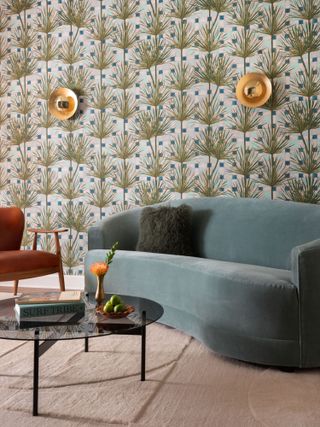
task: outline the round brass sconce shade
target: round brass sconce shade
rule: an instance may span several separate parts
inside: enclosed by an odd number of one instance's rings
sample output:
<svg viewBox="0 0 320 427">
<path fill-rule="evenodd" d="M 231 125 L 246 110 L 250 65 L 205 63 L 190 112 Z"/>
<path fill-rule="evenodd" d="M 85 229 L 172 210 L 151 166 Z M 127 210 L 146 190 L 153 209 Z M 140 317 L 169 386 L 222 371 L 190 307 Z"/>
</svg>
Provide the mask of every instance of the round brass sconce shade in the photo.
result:
<svg viewBox="0 0 320 427">
<path fill-rule="evenodd" d="M 263 105 L 267 102 L 271 95 L 272 91 L 272 87 L 271 82 L 267 76 L 261 73 L 247 73 L 240 79 L 237 85 L 236 90 L 236 96 L 240 103 L 247 107 L 254 108 L 259 107 Z"/>
<path fill-rule="evenodd" d="M 54 90 L 50 97 L 49 102 L 49 111 L 52 115 L 61 120 L 66 120 L 72 117 L 75 113 L 77 109 L 78 105 L 78 100 L 76 94 L 72 90 L 65 88 L 59 88 Z"/>
</svg>

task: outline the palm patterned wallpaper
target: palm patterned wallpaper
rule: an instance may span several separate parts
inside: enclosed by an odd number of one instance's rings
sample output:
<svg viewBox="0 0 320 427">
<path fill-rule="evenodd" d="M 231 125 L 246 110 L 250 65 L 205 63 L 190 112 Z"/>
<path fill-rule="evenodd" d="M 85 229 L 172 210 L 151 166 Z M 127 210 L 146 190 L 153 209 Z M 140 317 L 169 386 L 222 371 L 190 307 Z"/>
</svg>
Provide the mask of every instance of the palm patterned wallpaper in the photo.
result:
<svg viewBox="0 0 320 427">
<path fill-rule="evenodd" d="M 259 197 L 320 203 L 320 192 L 318 174 L 320 166 L 319 147 L 320 112 L 318 98 L 320 91 L 319 65 L 320 35 L 319 27 L 320 5 L 319 0 L 267 0 L 263 1 L 227 0 L 0 0 L 0 196 L 2 205 L 18 205 L 24 210 L 28 224 L 50 228 L 62 225 L 70 230 L 62 239 L 64 264 L 68 273 L 81 273 L 83 257 L 86 250 L 86 231 L 91 224 L 103 217 L 139 205 L 147 205 L 175 198 L 226 195 L 232 197 Z M 262 71 L 272 80 L 273 96 L 263 108 L 253 110 L 241 106 L 235 98 L 235 86 L 240 76 L 249 71 Z M 80 96 L 80 112 L 74 120 L 58 122 L 48 113 L 48 101 L 51 91 L 59 86 L 70 87 Z M 52 248 L 52 240 L 48 237 L 41 242 L 45 249 Z M 29 246 L 31 237 L 26 233 L 22 245 Z"/>
</svg>

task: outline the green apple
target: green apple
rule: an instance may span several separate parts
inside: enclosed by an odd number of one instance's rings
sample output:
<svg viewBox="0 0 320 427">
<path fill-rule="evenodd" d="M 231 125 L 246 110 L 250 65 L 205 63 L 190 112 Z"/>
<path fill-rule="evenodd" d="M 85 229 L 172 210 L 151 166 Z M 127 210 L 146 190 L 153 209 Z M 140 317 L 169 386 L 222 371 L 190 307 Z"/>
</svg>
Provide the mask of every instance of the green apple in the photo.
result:
<svg viewBox="0 0 320 427">
<path fill-rule="evenodd" d="M 109 313 L 114 311 L 114 309 L 113 305 L 110 300 L 104 305 L 103 311 L 106 313 Z"/>
<path fill-rule="evenodd" d="M 120 304 L 122 304 L 121 298 L 120 297 L 116 295 L 112 295 L 111 299 L 110 297 L 110 302 L 112 303 L 114 307 Z"/>
<path fill-rule="evenodd" d="M 124 304 L 121 303 L 117 305 L 114 308 L 114 312 L 117 313 L 123 312 L 125 309 L 125 308 Z"/>
</svg>

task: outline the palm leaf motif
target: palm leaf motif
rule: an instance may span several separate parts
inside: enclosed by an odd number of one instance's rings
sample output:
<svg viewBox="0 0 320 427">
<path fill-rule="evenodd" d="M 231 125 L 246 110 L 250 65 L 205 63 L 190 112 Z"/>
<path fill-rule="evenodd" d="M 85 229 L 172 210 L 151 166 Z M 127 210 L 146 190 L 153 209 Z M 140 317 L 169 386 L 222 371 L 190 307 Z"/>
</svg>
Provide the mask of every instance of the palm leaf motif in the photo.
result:
<svg viewBox="0 0 320 427">
<path fill-rule="evenodd" d="M 275 6 L 271 7 L 273 8 L 269 8 L 264 11 L 262 16 L 259 21 L 261 34 L 262 33 L 270 36 L 274 36 L 282 33 L 284 29 L 288 27 L 287 19 L 286 15 L 282 8 Z"/>
<path fill-rule="evenodd" d="M 169 20 L 161 8 L 159 8 L 159 5 L 155 6 L 151 1 L 150 3 L 150 11 L 145 17 L 144 21 L 142 21 L 142 27 L 146 33 L 152 36 L 157 40 L 157 36 L 162 35 L 169 26 Z"/>
<path fill-rule="evenodd" d="M 292 2 L 291 9 L 291 16 L 295 18 L 311 21 L 311 20 L 316 19 L 320 17 L 320 4 L 316 1 L 318 0 L 297 0 L 294 2 Z"/>
<path fill-rule="evenodd" d="M 131 49 L 137 40 L 138 36 L 137 37 L 137 32 L 133 24 L 125 22 L 127 23 L 118 25 L 117 30 L 114 34 L 113 41 L 116 47 L 120 49 Z"/>
<path fill-rule="evenodd" d="M 34 43 L 36 39 L 36 35 L 34 31 L 31 29 L 27 27 L 23 26 L 24 27 L 18 27 L 15 32 L 12 38 L 12 45 L 17 48 L 23 49 L 27 49 L 31 47 Z"/>
<path fill-rule="evenodd" d="M 139 5 L 137 2 L 130 0 L 114 0 L 111 6 L 112 16 L 113 18 L 125 21 L 126 20 L 133 18 L 138 11 L 139 9 Z"/>
<path fill-rule="evenodd" d="M 257 187 L 256 183 L 252 180 L 245 179 L 245 177 L 238 177 L 237 182 L 233 184 L 232 188 L 231 195 L 235 197 L 246 198 L 260 198 L 262 193 L 260 189 Z"/>
<path fill-rule="evenodd" d="M 54 39 L 50 38 L 46 39 L 48 40 L 41 39 L 40 44 L 38 47 L 37 59 L 40 61 L 44 61 L 48 62 L 53 60 L 57 58 L 58 57 L 59 49 L 58 44 Z"/>
<path fill-rule="evenodd" d="M 82 28 L 89 27 L 91 22 L 92 16 L 91 8 L 89 2 L 86 0 L 65 0 L 63 3 L 59 13 L 61 22 L 66 25 L 74 26 L 77 28 Z"/>
<path fill-rule="evenodd" d="M 55 172 L 51 170 L 43 170 L 45 171 L 41 171 L 38 175 L 38 183 L 36 186 L 36 190 L 41 194 L 48 196 L 54 194 L 58 192 L 59 185 L 58 182 L 58 178 Z"/>
<path fill-rule="evenodd" d="M 43 75 L 45 76 L 41 76 L 39 80 L 37 85 L 35 85 L 35 93 L 38 98 L 48 101 L 52 93 L 56 86 L 56 83 L 54 78 L 50 75 Z"/>
<path fill-rule="evenodd" d="M 219 49 L 223 46 L 224 38 L 223 34 L 220 31 L 218 25 L 212 26 L 211 21 L 209 23 L 202 27 L 199 31 L 195 39 L 195 46 L 200 50 L 207 52 L 212 52 Z"/>
<path fill-rule="evenodd" d="M 66 199 L 70 202 L 81 197 L 83 193 L 84 187 L 79 178 L 71 171 L 61 178 L 61 182 L 59 182 L 59 194 L 60 194 Z"/>
<path fill-rule="evenodd" d="M 94 49 L 91 53 L 89 59 L 89 63 L 91 67 L 97 70 L 103 70 L 107 68 L 112 64 L 114 60 L 114 56 L 109 46 L 101 43 L 97 46 L 96 45 Z"/>
<path fill-rule="evenodd" d="M 226 13 L 230 12 L 232 4 L 231 1 L 227 0 L 197 0 L 196 3 L 197 8 L 200 9 L 212 11 L 215 11 L 217 14 Z"/>
<path fill-rule="evenodd" d="M 111 107 L 114 101 L 113 96 L 113 92 L 111 88 L 107 86 L 102 82 L 95 86 L 94 90 L 91 96 L 90 103 L 91 107 L 101 111 Z"/>
<path fill-rule="evenodd" d="M 126 160 L 134 157 L 137 152 L 138 152 L 139 148 L 139 143 L 137 139 L 133 135 L 121 133 L 115 137 L 113 145 L 110 149 L 113 155 L 117 158 L 122 160 Z"/>
<path fill-rule="evenodd" d="M 174 98 L 173 98 L 172 102 L 169 108 L 169 116 L 170 116 L 172 120 L 174 120 L 182 122 L 189 120 L 194 117 L 194 107 L 192 102 L 192 98 L 186 94 L 182 92 L 181 92 Z"/>
<path fill-rule="evenodd" d="M 243 106 L 239 106 L 233 110 L 232 115 L 230 119 L 231 125 L 232 123 L 232 128 L 240 132 L 245 133 L 252 132 L 257 128 L 261 121 L 261 119 L 256 111 Z"/>
<path fill-rule="evenodd" d="M 319 203 L 319 188 L 317 174 L 319 170 L 319 161 L 318 148 L 313 144 L 312 132 L 320 126 L 319 104 L 314 98 L 319 92 L 319 84 L 317 70 L 313 68 L 311 53 L 320 50 L 319 24 L 315 20 L 319 15 L 319 6 L 312 0 L 299 0 L 292 3 L 292 15 L 300 20 L 298 24 L 294 25 L 287 30 L 283 38 L 283 47 L 286 54 L 290 57 L 299 57 L 302 68 L 293 76 L 291 90 L 293 94 L 300 96 L 303 100 L 295 101 L 289 104 L 283 113 L 283 124 L 288 132 L 299 135 L 299 146 L 291 153 L 291 168 L 299 174 L 289 181 L 282 194 L 282 198 L 298 201 L 303 201 L 311 203 Z"/>
<path fill-rule="evenodd" d="M 36 61 L 34 57 L 28 50 L 26 53 L 19 52 L 12 53 L 9 57 L 9 63 L 7 67 L 7 73 L 12 80 L 18 80 L 33 74 L 36 68 Z"/>
<path fill-rule="evenodd" d="M 232 82 L 233 77 L 232 66 L 231 62 L 228 58 L 224 57 L 214 57 L 210 56 L 207 56 L 199 62 L 197 67 L 195 71 L 195 76 L 200 82 L 205 83 L 210 83 L 214 84 L 219 87 L 226 86 L 230 86 Z"/>
<path fill-rule="evenodd" d="M 141 182 L 137 188 L 136 198 L 136 202 L 144 206 L 151 205 L 167 201 L 171 198 L 170 193 L 164 185 L 163 181 L 157 182 L 153 181 L 153 182 L 148 181 L 146 182 Z"/>
<path fill-rule="evenodd" d="M 126 120 L 130 118 L 135 114 L 136 110 L 136 103 L 134 95 L 131 94 L 126 92 L 124 92 L 117 96 L 116 95 L 115 100 L 113 106 L 115 116 L 124 119 L 122 120 Z"/>
<path fill-rule="evenodd" d="M 318 70 L 316 70 L 310 74 L 300 73 L 295 75 L 291 82 L 291 91 L 296 94 L 300 96 L 310 98 L 318 96 L 320 93 L 320 78 Z"/>
<path fill-rule="evenodd" d="M 263 184 L 272 188 L 278 187 L 285 183 L 288 179 L 288 172 L 287 168 L 282 161 L 278 158 L 273 159 L 272 157 L 268 157 L 263 160 L 263 164 L 261 168 L 258 172 L 259 172 L 259 177 L 258 181 Z"/>
<path fill-rule="evenodd" d="M 134 167 L 132 164 L 128 164 L 123 162 L 116 166 L 116 169 L 114 173 L 114 185 L 124 190 L 128 189 L 134 186 L 136 182 L 136 177 L 137 175 Z"/>
<path fill-rule="evenodd" d="M 1 14 L 0 21 L 0 33 L 5 31 L 6 28 L 8 23 L 8 18 L 5 14 Z"/>
<path fill-rule="evenodd" d="M 320 116 L 319 103 L 316 101 L 301 101 L 299 102 L 293 102 L 288 105 L 284 113 L 283 124 L 287 131 L 291 133 L 299 133 L 301 134 L 306 131 L 319 128 L 320 126 Z"/>
<path fill-rule="evenodd" d="M 91 87 L 89 70 L 82 68 L 74 69 L 76 68 L 68 68 L 60 74 L 59 80 L 60 86 L 68 88 L 72 90 L 79 96 L 87 96 Z"/>
<path fill-rule="evenodd" d="M 262 44 L 261 40 L 257 39 L 254 30 L 247 30 L 243 28 L 234 36 L 229 44 L 231 50 L 231 54 L 238 57 L 242 58 L 246 58 L 250 57 L 255 56 L 258 50 L 261 49 Z"/>
<path fill-rule="evenodd" d="M 169 84 L 171 88 L 177 91 L 185 91 L 191 88 L 195 81 L 194 76 L 193 69 L 189 65 L 182 62 L 182 63 L 175 65 L 171 72 L 169 76 Z"/>
<path fill-rule="evenodd" d="M 16 206 L 24 210 L 35 206 L 38 196 L 37 192 L 36 192 L 31 184 L 25 181 L 23 181 L 18 184 L 10 184 L 8 193 L 6 200 L 8 204 Z"/>
<path fill-rule="evenodd" d="M 248 28 L 253 25 L 259 23 L 259 9 L 257 3 L 246 1 L 248 0 L 239 0 L 235 3 L 235 7 L 232 8 L 230 21 L 231 23 L 241 27 Z"/>
<path fill-rule="evenodd" d="M 156 111 L 143 111 L 137 116 L 136 121 L 133 125 L 133 130 L 138 137 L 142 140 L 149 140 L 155 137 L 161 136 L 167 133 L 170 127 L 170 122 L 168 118 L 162 110 Z"/>
<path fill-rule="evenodd" d="M 36 1 L 37 0 L 7 0 L 6 2 L 6 6 L 12 15 L 17 14 L 19 14 L 30 9 L 35 5 Z"/>
<path fill-rule="evenodd" d="M 76 37 L 70 36 L 64 43 L 60 51 L 59 59 L 66 64 L 70 64 L 71 65 L 81 61 L 84 51 L 80 44 L 79 39 Z"/>
<path fill-rule="evenodd" d="M 59 155 L 61 160 L 66 160 L 71 162 L 75 162 L 77 164 L 86 164 L 87 159 L 90 155 L 90 144 L 89 139 L 82 135 L 77 135 L 70 133 L 63 138 L 63 144 L 59 148 Z"/>
<path fill-rule="evenodd" d="M 188 193 L 192 191 L 193 191 L 194 187 L 195 180 L 194 179 L 194 175 L 190 169 L 187 165 L 183 165 L 183 167 L 178 169 L 175 167 L 173 171 L 173 176 L 172 174 L 171 179 L 168 183 L 169 188 L 174 192 L 180 193 L 181 197 L 184 193 Z"/>
<path fill-rule="evenodd" d="M 110 157 L 103 153 L 98 153 L 100 154 L 95 154 L 87 163 L 90 169 L 91 173 L 91 175 L 95 178 L 101 180 L 99 181 L 104 181 L 106 178 L 111 176 L 113 171 L 113 166 Z"/>
<path fill-rule="evenodd" d="M 213 130 L 210 126 L 204 130 L 200 132 L 199 136 L 195 142 L 195 148 L 198 155 L 206 156 L 210 158 L 210 162 L 212 157 L 218 160 L 226 160 L 231 159 L 235 148 L 230 132 L 221 129 L 217 129 Z"/>
<path fill-rule="evenodd" d="M 141 168 L 142 173 L 146 175 L 146 176 L 150 176 L 154 178 L 165 175 L 168 170 L 169 166 L 169 164 L 166 158 L 164 157 L 162 152 L 158 152 L 157 155 L 153 154 L 145 158 L 142 163 Z"/>
<path fill-rule="evenodd" d="M 289 69 L 288 62 L 278 49 L 277 51 L 265 50 L 259 59 L 255 66 L 258 70 L 263 72 L 270 79 L 275 79 L 283 76 L 286 71 Z"/>
<path fill-rule="evenodd" d="M 257 138 L 256 139 L 257 147 L 261 152 L 272 155 L 281 154 L 285 149 L 289 147 L 289 140 L 288 135 L 283 132 L 280 127 L 273 127 L 269 125 L 265 127 L 260 130 Z"/>
<path fill-rule="evenodd" d="M 100 182 L 95 182 L 93 190 L 88 196 L 89 203 L 94 206 L 100 209 L 101 210 L 107 207 L 111 204 L 114 199 L 114 195 L 111 189 L 111 187 L 109 183 L 104 181 L 98 181 Z"/>
<path fill-rule="evenodd" d="M 169 40 L 172 48 L 180 49 L 181 50 L 189 48 L 193 46 L 195 40 L 195 36 L 193 28 L 190 23 L 186 23 L 183 21 L 178 22 L 180 23 L 176 23 L 171 27 Z"/>
<path fill-rule="evenodd" d="M 304 23 L 299 25 L 291 27 L 287 30 L 283 38 L 283 47 L 285 52 L 292 57 L 299 57 L 303 56 L 308 53 L 316 52 L 316 51 L 320 50 L 320 30 L 319 24 L 308 23 Z"/>
<path fill-rule="evenodd" d="M 169 148 L 168 147 L 167 157 L 173 161 L 183 164 L 188 162 L 193 159 L 195 154 L 193 145 L 190 138 L 183 134 L 174 137 Z"/>
<path fill-rule="evenodd" d="M 135 70 L 127 64 L 121 63 L 122 64 L 116 66 L 112 75 L 112 82 L 114 87 L 121 90 L 127 90 L 133 87 L 137 80 L 137 74 Z"/>
<path fill-rule="evenodd" d="M 89 30 L 91 34 L 91 36 L 93 40 L 98 41 L 102 43 L 107 39 L 108 39 L 112 36 L 113 32 L 112 21 L 109 17 L 102 14 L 94 18 L 94 23 L 89 25 Z"/>
<path fill-rule="evenodd" d="M 288 200 L 305 203 L 320 204 L 320 189 L 319 182 L 318 178 L 312 177 L 302 177 L 304 178 L 290 180 L 282 194 L 282 198 L 285 200 Z"/>
<path fill-rule="evenodd" d="M 178 1 L 174 0 L 170 0 L 167 5 L 168 11 L 168 15 L 173 18 L 175 18 L 181 21 L 186 19 L 192 15 L 195 10 L 196 6 L 196 0 L 182 0 Z"/>
<path fill-rule="evenodd" d="M 95 119 L 88 127 L 88 132 L 90 136 L 101 140 L 108 138 L 111 134 L 114 128 L 114 126 L 107 112 L 102 112 L 102 111 L 95 114 Z"/>
<path fill-rule="evenodd" d="M 217 172 L 211 172 L 210 170 L 206 170 L 202 172 L 199 178 L 195 184 L 195 191 L 202 196 L 207 197 L 215 197 L 223 194 L 225 185 L 226 185 L 224 180 L 220 178 Z"/>
<path fill-rule="evenodd" d="M 4 76 L 0 75 L 0 97 L 6 96 L 5 95 L 8 89 L 9 85 L 9 83 L 5 80 Z"/>
<path fill-rule="evenodd" d="M 151 69 L 152 67 L 159 66 L 165 63 L 169 57 L 170 53 L 170 49 L 164 42 L 162 39 L 158 40 L 154 39 L 149 40 L 145 40 L 139 43 L 135 51 L 132 56 L 139 68 L 144 69 Z"/>
<path fill-rule="evenodd" d="M 59 18 L 57 13 L 53 8 L 48 6 L 42 9 L 39 16 L 36 18 L 35 23 L 37 30 L 42 33 L 46 34 L 53 33 L 59 26 Z"/>
</svg>

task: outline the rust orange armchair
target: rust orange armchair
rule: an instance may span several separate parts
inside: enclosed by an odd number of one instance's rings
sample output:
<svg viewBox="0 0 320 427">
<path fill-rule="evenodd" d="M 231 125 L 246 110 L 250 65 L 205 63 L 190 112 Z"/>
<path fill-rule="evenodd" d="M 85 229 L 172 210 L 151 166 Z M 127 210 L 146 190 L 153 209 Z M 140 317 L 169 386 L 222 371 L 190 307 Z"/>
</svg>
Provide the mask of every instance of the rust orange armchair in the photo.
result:
<svg viewBox="0 0 320 427">
<path fill-rule="evenodd" d="M 22 250 L 20 249 L 24 228 L 24 214 L 18 207 L 9 207 L 7 208 L 0 208 L 0 281 L 14 281 L 14 294 L 17 295 L 19 280 L 24 279 L 42 276 L 58 272 L 61 292 L 65 290 L 64 278 L 59 239 L 59 233 L 68 229 L 47 230 L 39 229 L 29 229 L 29 231 L 34 233 L 33 250 Z M 55 238 L 56 250 L 55 254 L 39 250 L 37 250 L 37 238 L 39 233 L 53 233 Z"/>
</svg>

